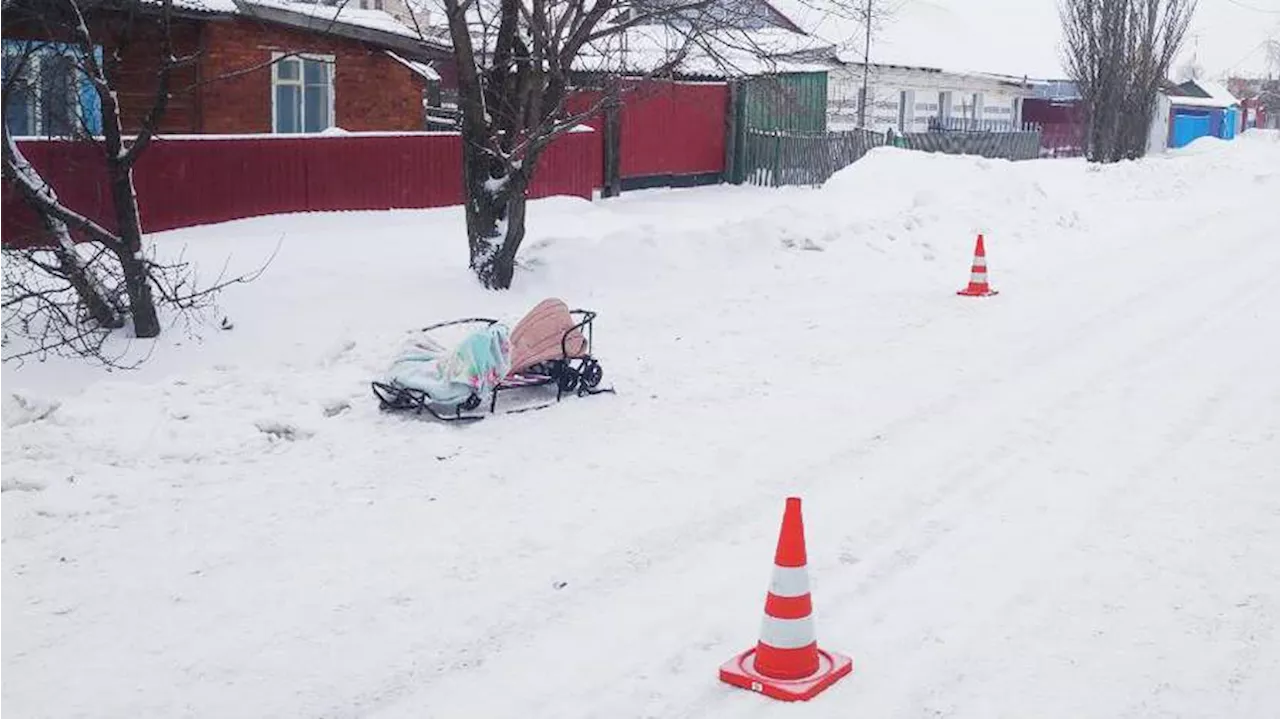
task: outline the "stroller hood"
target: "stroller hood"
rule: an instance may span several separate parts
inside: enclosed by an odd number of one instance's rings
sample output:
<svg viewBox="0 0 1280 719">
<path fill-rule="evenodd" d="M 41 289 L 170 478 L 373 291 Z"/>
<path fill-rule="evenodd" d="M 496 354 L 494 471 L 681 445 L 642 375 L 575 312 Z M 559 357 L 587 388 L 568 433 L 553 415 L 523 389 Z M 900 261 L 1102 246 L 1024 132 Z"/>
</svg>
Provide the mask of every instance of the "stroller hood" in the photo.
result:
<svg viewBox="0 0 1280 719">
<path fill-rule="evenodd" d="M 538 304 L 516 324 L 511 333 L 511 372 L 520 372 L 540 363 L 555 359 L 561 359 L 566 352 L 569 358 L 581 357 L 587 353 L 586 340 L 579 329 L 575 328 L 575 322 L 566 304 L 557 298 L 548 298 Z"/>
</svg>

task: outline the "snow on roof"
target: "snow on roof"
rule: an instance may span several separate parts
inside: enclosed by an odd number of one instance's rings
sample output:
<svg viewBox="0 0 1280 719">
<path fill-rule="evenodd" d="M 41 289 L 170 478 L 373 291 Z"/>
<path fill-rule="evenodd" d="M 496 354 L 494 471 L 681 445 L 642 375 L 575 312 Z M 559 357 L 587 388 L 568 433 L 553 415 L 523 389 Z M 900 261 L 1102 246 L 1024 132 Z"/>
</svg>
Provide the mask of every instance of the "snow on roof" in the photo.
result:
<svg viewBox="0 0 1280 719">
<path fill-rule="evenodd" d="M 346 2 L 332 5 L 315 2 L 297 2 L 290 0 L 240 0 L 240 4 L 246 7 L 251 14 L 253 7 L 268 7 L 286 10 L 300 15 L 304 15 L 328 22 L 360 26 L 400 35 L 410 35 L 416 37 L 416 32 L 385 11 L 379 10 L 362 9 L 355 2 Z"/>
<path fill-rule="evenodd" d="M 1167 97 L 1172 104 L 1189 107 L 1220 108 L 1225 108 L 1239 103 L 1238 101 L 1228 102 L 1224 102 L 1219 99 L 1213 98 L 1206 98 L 1190 96 L 1170 95 Z"/>
<path fill-rule="evenodd" d="M 234 14 L 238 11 L 234 0 L 173 0 L 173 9 L 214 14 Z M 148 4 L 160 5 L 162 0 L 145 0 Z"/>
<path fill-rule="evenodd" d="M 818 0 L 766 0 L 770 6 L 805 32 L 833 44 L 841 44 L 852 31 L 848 23 L 850 12 L 843 5 L 835 4 L 826 7 Z"/>
<path fill-rule="evenodd" d="M 406 22 L 383 10 L 366 10 L 353 0 L 340 0 L 332 4 L 314 0 L 173 0 L 174 8 L 191 12 L 202 13 L 255 16 L 263 10 L 281 10 L 299 17 L 319 20 L 311 28 L 321 31 L 343 27 L 362 28 L 412 40 L 428 40 L 440 42 L 444 36 L 443 28 L 430 27 L 426 23 L 430 12 L 425 3 L 413 0 L 413 12 L 421 18 L 421 23 Z M 158 5 L 164 0 L 141 0 L 145 3 Z"/>
<path fill-rule="evenodd" d="M 925 66 L 903 65 L 872 61 L 869 66 L 875 71 L 891 70 L 924 73 L 951 78 L 962 78 L 968 81 L 982 81 L 992 85 L 1019 88 L 1031 93 L 1037 84 L 1029 78 L 1007 75 L 998 73 L 976 72 Z M 856 69 L 861 67 L 862 61 L 860 56 L 855 57 L 853 53 L 839 53 L 838 58 L 841 62 Z"/>
<path fill-rule="evenodd" d="M 718 77 L 733 77 L 785 72 L 826 71 L 830 65 L 798 59 L 793 56 L 822 51 L 830 47 L 818 39 L 779 28 L 755 30 L 722 30 L 711 33 L 690 34 L 688 30 L 664 25 L 633 27 L 622 34 L 609 36 L 587 46 L 576 60 L 573 69 L 585 72 L 609 72 L 641 74 L 668 68 L 676 74 Z"/>
<path fill-rule="evenodd" d="M 1195 82 L 1214 99 L 1227 105 L 1238 104 L 1239 100 L 1224 86 L 1217 82 L 1209 80 L 1197 81 Z"/>
<path fill-rule="evenodd" d="M 1174 94 L 1167 94 L 1171 104 L 1193 107 L 1224 108 L 1239 104 L 1239 100 L 1227 88 L 1216 82 L 1208 80 L 1193 80 L 1194 84 L 1206 93 L 1209 97 L 1203 97 Z"/>
<path fill-rule="evenodd" d="M 1040 34 L 1022 31 L 1026 27 L 1057 27 L 1056 4 L 1051 2 L 1027 2 L 1023 0 L 1004 0 L 1000 13 L 986 12 L 974 7 L 974 0 L 930 0 L 929 2 L 876 3 L 880 6 L 897 8 L 872 24 L 871 60 L 872 64 L 916 68 L 936 68 L 959 74 L 1000 73 L 1020 77 L 1024 74 L 1050 76 L 1061 73 L 1058 51 L 1053 43 L 1046 43 Z M 776 9 L 794 21 L 810 34 L 824 39 L 861 61 L 865 29 L 857 14 L 863 2 L 849 3 L 838 0 L 768 0 Z"/>
<path fill-rule="evenodd" d="M 386 54 L 426 80 L 433 81 L 439 81 L 442 77 L 433 69 L 429 63 L 406 59 L 387 49 Z"/>
</svg>

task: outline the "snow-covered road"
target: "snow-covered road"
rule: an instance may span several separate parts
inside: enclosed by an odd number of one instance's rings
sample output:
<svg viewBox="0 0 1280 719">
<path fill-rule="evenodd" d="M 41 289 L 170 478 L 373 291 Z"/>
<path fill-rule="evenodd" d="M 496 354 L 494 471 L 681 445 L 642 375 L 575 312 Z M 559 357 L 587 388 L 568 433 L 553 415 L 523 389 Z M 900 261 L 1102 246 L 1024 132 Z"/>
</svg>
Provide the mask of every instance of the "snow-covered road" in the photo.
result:
<svg viewBox="0 0 1280 719">
<path fill-rule="evenodd" d="M 916 717 L 1267 716 L 1280 702 L 1280 244 L 1273 205 L 1280 192 L 1280 138 L 1262 135 L 1095 171 L 1077 162 L 1007 163 L 879 150 L 817 192 L 726 188 L 637 194 L 599 207 L 558 200 L 537 205 L 518 290 L 495 297 L 468 285 L 453 237 L 459 218 L 447 212 L 269 218 L 162 235 L 161 246 L 187 241 L 212 263 L 233 250 L 248 262 L 286 235 L 284 249 L 264 278 L 224 298 L 237 329 L 182 348 L 166 345 L 143 372 L 106 381 L 62 365 L 6 370 L 4 449 L 4 708 L 23 716 L 625 717 L 886 716 Z M 601 310 L 597 349 L 617 393 L 457 429 L 377 413 L 364 384 L 384 363 L 402 329 L 455 315 L 521 311 L 549 293 Z M 788 706 L 717 683 L 718 664 L 755 642 L 784 496 L 803 496 L 819 642 L 854 656 L 855 673 L 806 705 Z M 960 298 L 975 232 L 985 231 L 996 298 Z M 38 421 L 28 409 L 57 396 L 60 407 Z M 69 376 L 77 392 L 53 392 Z"/>
</svg>

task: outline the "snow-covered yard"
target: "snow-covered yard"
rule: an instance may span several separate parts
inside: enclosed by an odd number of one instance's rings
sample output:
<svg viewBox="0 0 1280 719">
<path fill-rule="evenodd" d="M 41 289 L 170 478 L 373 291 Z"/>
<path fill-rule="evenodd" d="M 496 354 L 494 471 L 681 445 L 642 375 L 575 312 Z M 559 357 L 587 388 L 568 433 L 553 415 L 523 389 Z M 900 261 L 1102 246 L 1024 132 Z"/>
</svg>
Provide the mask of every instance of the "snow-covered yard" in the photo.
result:
<svg viewBox="0 0 1280 719">
<path fill-rule="evenodd" d="M 1207 140 L 1165 157 L 1097 169 L 1078 161 L 1003 162 L 879 149 L 819 190 L 731 188 L 643 192 L 596 204 L 556 198 L 531 205 L 531 231 L 512 293 L 485 293 L 469 280 L 457 210 L 279 216 L 156 235 L 159 252 L 185 252 L 208 272 L 256 266 L 281 244 L 264 276 L 221 297 L 233 330 L 203 329 L 201 341 L 171 330 L 141 371 L 107 374 L 62 361 L 3 370 L 3 706 L 13 717 L 1006 717 L 1270 716 L 1280 704 L 1280 372 L 1280 136 L 1252 133 L 1231 144 Z M 616 393 L 459 427 L 379 413 L 368 389 L 408 329 L 461 315 L 518 315 L 547 295 L 599 311 L 596 348 Z M 855 673 L 806 705 L 786 705 L 718 683 L 718 664 L 755 642 L 784 496 L 803 496 L 820 643 L 854 656 Z M 961 298 L 976 233 L 985 232 L 995 298 Z"/>
</svg>

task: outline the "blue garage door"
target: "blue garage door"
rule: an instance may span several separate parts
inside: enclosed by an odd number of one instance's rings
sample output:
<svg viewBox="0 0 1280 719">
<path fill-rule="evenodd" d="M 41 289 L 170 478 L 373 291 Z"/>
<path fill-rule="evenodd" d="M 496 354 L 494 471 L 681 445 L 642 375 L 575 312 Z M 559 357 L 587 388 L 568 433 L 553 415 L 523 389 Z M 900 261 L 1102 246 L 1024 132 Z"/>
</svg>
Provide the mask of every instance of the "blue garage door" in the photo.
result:
<svg viewBox="0 0 1280 719">
<path fill-rule="evenodd" d="M 1208 114 L 1200 115 L 1192 115 L 1179 113 L 1174 116 L 1171 147 L 1176 148 L 1183 147 L 1199 137 L 1212 135 L 1211 118 Z"/>
</svg>

